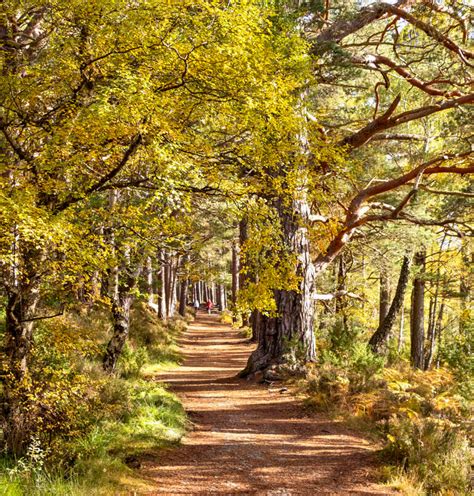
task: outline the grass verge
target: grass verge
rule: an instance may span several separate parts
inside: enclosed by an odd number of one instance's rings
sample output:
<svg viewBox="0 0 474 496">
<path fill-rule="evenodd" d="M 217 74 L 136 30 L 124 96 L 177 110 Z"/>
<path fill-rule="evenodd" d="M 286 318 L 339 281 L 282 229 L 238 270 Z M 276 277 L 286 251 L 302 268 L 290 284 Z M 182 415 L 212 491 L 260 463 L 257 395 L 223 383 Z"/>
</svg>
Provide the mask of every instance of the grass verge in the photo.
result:
<svg viewBox="0 0 474 496">
<path fill-rule="evenodd" d="M 143 304 L 137 304 L 134 309 L 129 343 L 120 361 L 117 373 L 114 377 L 105 376 L 102 372 L 99 359 L 101 355 L 93 356 L 89 353 L 79 357 L 66 357 L 62 355 L 61 367 L 73 368 L 78 375 L 88 378 L 87 385 L 91 406 L 86 413 L 92 417 L 89 422 L 83 421 L 74 423 L 82 427 L 55 437 L 50 443 L 44 433 L 32 438 L 25 456 L 17 460 L 0 455 L 0 496 L 77 496 L 130 494 L 132 490 L 137 494 L 152 490 L 150 483 L 143 479 L 137 469 L 143 457 L 154 454 L 158 450 L 176 445 L 185 433 L 187 421 L 185 412 L 178 398 L 155 380 L 156 373 L 161 370 L 178 366 L 180 361 L 177 345 L 177 339 L 188 323 L 182 319 L 174 319 L 164 324 Z M 65 327 L 73 326 L 75 330 L 89 330 L 88 340 L 102 341 L 107 332 L 104 311 L 100 310 L 84 314 L 76 314 L 66 317 Z M 61 383 L 54 391 L 59 393 L 69 383 Z"/>
</svg>

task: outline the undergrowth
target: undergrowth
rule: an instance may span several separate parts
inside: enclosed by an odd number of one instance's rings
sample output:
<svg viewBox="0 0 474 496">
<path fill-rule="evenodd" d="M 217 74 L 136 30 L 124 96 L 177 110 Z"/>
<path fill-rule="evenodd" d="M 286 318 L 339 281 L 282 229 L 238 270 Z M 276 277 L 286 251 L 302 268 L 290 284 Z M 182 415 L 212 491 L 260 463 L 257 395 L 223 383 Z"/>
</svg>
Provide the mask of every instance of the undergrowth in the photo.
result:
<svg viewBox="0 0 474 496">
<path fill-rule="evenodd" d="M 176 366 L 180 359 L 175 340 L 187 325 L 184 319 L 173 319 L 164 325 L 143 302 L 133 307 L 129 341 L 119 361 L 117 373 L 111 377 L 104 374 L 100 362 L 110 326 L 107 309 L 99 305 L 87 311 L 71 312 L 58 319 L 42 323 L 36 334 L 31 372 L 26 389 L 18 393 L 25 394 L 25 409 L 31 410 L 30 425 L 25 427 L 30 433 L 30 440 L 25 456 L 16 460 L 0 455 L 0 496 L 93 495 L 127 494 L 130 487 L 137 491 L 150 489 L 135 471 L 144 455 L 179 442 L 186 428 L 186 416 L 180 401 L 161 384 L 153 382 L 153 374 L 164 367 Z"/>
<path fill-rule="evenodd" d="M 469 481 L 471 460 L 469 441 L 472 413 L 472 398 L 464 393 L 472 390 L 472 382 L 469 386 L 465 381 L 472 381 L 472 376 L 462 378 L 446 368 L 423 371 L 412 369 L 407 362 L 398 359 L 396 365 L 386 367 L 385 359 L 375 355 L 363 345 L 356 345 L 344 353 L 323 352 L 319 362 L 310 372 L 304 387 L 307 403 L 311 408 L 341 416 L 383 440 L 382 461 L 386 464 L 385 477 L 389 484 L 408 495 L 470 495 Z"/>
</svg>

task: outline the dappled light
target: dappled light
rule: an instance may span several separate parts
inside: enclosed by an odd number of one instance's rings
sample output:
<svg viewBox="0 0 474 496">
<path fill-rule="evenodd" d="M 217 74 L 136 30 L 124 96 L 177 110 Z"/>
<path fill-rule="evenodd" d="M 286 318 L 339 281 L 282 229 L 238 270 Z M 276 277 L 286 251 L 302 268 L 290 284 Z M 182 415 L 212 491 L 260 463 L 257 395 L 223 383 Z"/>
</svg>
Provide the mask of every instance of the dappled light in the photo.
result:
<svg viewBox="0 0 474 496">
<path fill-rule="evenodd" d="M 185 361 L 179 369 L 159 376 L 158 380 L 167 382 L 183 401 L 192 424 L 191 430 L 178 450 L 164 452 L 148 459 L 143 470 L 148 479 L 155 482 L 157 486 L 152 494 L 319 494 L 370 494 L 387 495 L 389 491 L 374 484 L 375 446 L 361 436 L 347 429 L 340 423 L 306 412 L 295 398 L 282 389 L 281 383 L 258 384 L 235 376 L 241 370 L 254 346 L 244 339 L 239 331 L 221 324 L 217 316 L 198 318 L 180 340 Z"/>
</svg>

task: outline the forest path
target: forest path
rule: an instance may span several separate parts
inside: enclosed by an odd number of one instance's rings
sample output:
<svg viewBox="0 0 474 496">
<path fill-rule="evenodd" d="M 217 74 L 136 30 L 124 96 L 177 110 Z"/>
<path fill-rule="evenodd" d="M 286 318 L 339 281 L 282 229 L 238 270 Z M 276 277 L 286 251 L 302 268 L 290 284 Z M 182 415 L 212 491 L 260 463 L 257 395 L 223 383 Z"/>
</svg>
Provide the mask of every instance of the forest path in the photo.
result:
<svg viewBox="0 0 474 496">
<path fill-rule="evenodd" d="M 161 451 L 156 458 L 144 461 L 142 473 L 156 488 L 150 494 L 187 495 L 276 495 L 383 495 L 392 494 L 389 489 L 376 485 L 373 480 L 374 448 L 369 442 L 338 423 L 321 416 L 307 415 L 297 400 L 286 392 L 280 393 L 278 383 L 270 387 L 234 377 L 244 366 L 252 347 L 233 329 L 220 323 L 217 316 L 201 314 L 179 341 L 186 361 L 179 369 L 160 375 L 156 379 L 170 384 L 172 390 L 180 396 L 194 426 L 178 448 Z"/>
</svg>

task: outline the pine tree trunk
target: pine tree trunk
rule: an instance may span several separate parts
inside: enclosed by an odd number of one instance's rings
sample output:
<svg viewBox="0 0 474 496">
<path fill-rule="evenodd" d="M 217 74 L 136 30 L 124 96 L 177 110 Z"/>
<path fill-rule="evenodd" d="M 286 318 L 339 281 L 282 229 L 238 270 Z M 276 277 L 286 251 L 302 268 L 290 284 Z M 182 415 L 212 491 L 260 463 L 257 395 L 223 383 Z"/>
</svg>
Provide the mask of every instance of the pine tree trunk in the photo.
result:
<svg viewBox="0 0 474 496">
<path fill-rule="evenodd" d="M 424 274 L 425 268 L 426 254 L 423 250 L 415 254 L 414 262 L 418 272 L 413 283 L 412 299 L 410 319 L 411 343 L 411 363 L 413 367 L 423 369 L 424 363 L 424 304 L 425 282 Z"/>
<path fill-rule="evenodd" d="M 221 310 L 223 311 L 227 309 L 227 301 L 226 288 L 224 284 L 220 284 L 219 289 L 221 301 Z"/>
<path fill-rule="evenodd" d="M 245 243 L 248 239 L 248 220 L 245 216 L 239 223 L 239 244 L 241 248 Z M 239 263 L 239 269 L 238 286 L 241 291 L 245 287 L 248 277 L 248 273 L 243 271 L 241 266 Z M 242 322 L 242 327 L 250 327 L 250 314 L 246 312 L 241 314 Z"/>
<path fill-rule="evenodd" d="M 376 353 L 381 353 L 385 348 L 389 340 L 397 316 L 403 306 L 406 290 L 408 285 L 410 268 L 410 259 L 408 256 L 404 256 L 395 294 L 389 309 L 384 319 L 369 341 L 369 347 Z"/>
<path fill-rule="evenodd" d="M 259 342 L 259 339 L 262 332 L 262 314 L 259 310 L 254 310 L 251 315 L 250 321 L 252 330 L 252 335 L 250 341 L 253 342 Z"/>
<path fill-rule="evenodd" d="M 187 280 L 182 280 L 180 286 L 179 308 L 179 314 L 184 317 L 186 311 L 187 293 L 189 281 Z"/>
<path fill-rule="evenodd" d="M 471 290 L 473 278 L 474 255 L 471 250 L 471 246 L 466 238 L 463 238 L 461 247 L 462 267 L 459 284 L 460 303 L 459 320 L 459 332 L 462 334 L 467 331 L 469 324 L 472 320 Z"/>
<path fill-rule="evenodd" d="M 288 359 L 304 362 L 315 361 L 315 344 L 313 330 L 314 304 L 313 298 L 315 273 L 311 260 L 306 229 L 302 227 L 302 220 L 308 213 L 308 208 L 305 202 L 294 202 L 293 208 L 285 207 L 280 201 L 275 205 L 281 221 L 283 242 L 288 250 L 297 255 L 296 270 L 297 276 L 301 278 L 299 291 L 275 289 L 273 292 L 277 309 L 277 316 L 261 316 L 259 328 L 258 347 L 249 358 L 246 368 L 242 371 L 241 376 L 245 376 L 267 368 L 271 366 L 286 363 Z"/>
<path fill-rule="evenodd" d="M 402 304 L 400 312 L 400 320 L 398 336 L 398 345 L 397 349 L 400 353 L 402 349 L 404 344 L 404 333 L 405 315 L 405 311 L 404 304 Z"/>
<path fill-rule="evenodd" d="M 444 311 L 444 301 L 441 301 L 439 308 L 438 314 L 436 318 L 436 321 L 433 326 L 433 330 L 431 334 L 428 339 L 428 351 L 425 360 L 424 366 L 425 370 L 429 370 L 431 367 L 434 355 L 436 343 L 437 340 L 442 331 L 442 323 Z"/>
<path fill-rule="evenodd" d="M 237 301 L 237 296 L 239 288 L 238 281 L 239 283 L 239 263 L 238 246 L 235 240 L 232 244 L 232 264 L 231 268 L 232 276 L 232 280 L 231 305 L 232 305 L 231 309 L 233 313 L 233 321 L 235 322 L 236 315 Z"/>
<path fill-rule="evenodd" d="M 348 333 L 347 308 L 347 303 L 345 299 L 337 298 L 334 301 L 334 307 L 336 318 L 335 325 L 331 337 L 333 344 L 336 348 L 346 346 Z M 336 291 L 346 291 L 346 265 L 343 252 L 338 258 L 337 264 L 334 268 L 336 272 Z"/>
</svg>

